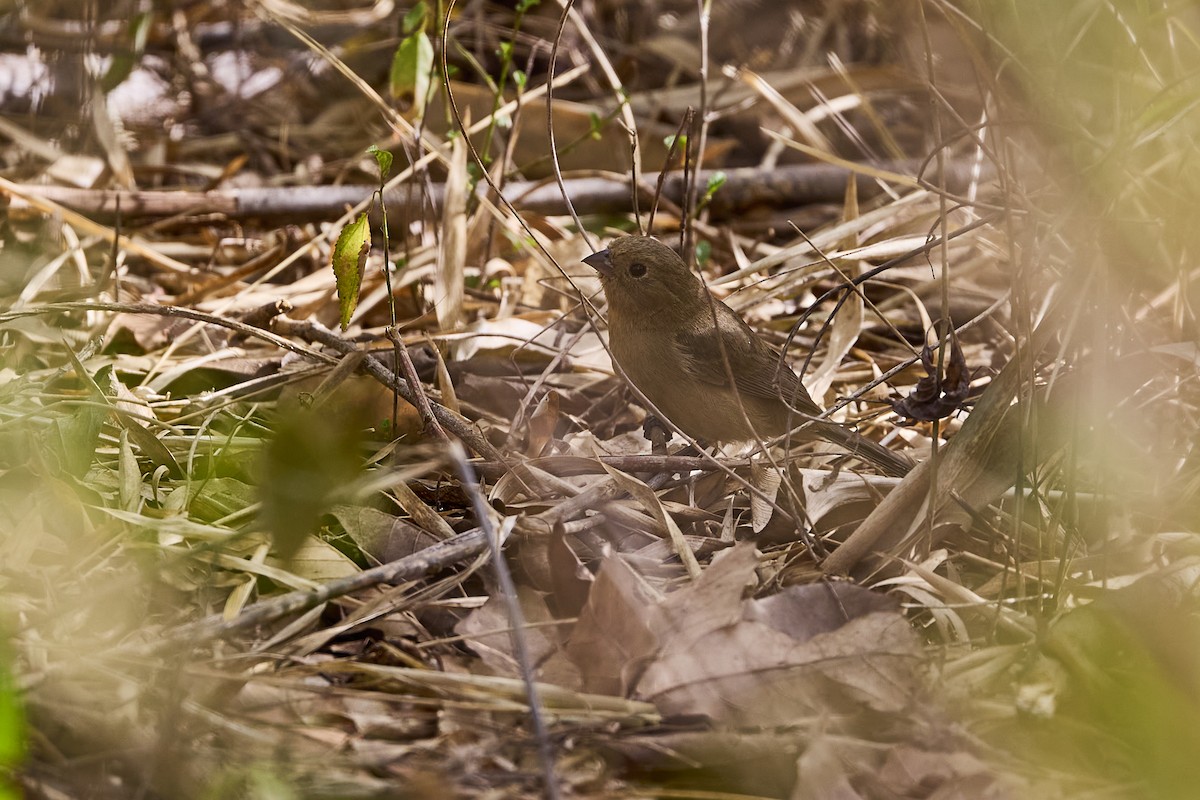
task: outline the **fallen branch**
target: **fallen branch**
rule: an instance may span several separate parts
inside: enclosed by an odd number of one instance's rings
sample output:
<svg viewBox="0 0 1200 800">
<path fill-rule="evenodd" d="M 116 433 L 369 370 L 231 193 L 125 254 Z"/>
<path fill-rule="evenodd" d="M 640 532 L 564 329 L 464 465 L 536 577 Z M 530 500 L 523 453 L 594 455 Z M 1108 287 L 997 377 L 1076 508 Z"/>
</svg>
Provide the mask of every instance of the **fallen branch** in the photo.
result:
<svg viewBox="0 0 1200 800">
<path fill-rule="evenodd" d="M 439 542 L 411 555 L 308 590 L 300 590 L 254 604 L 232 619 L 227 619 L 219 613 L 165 632 L 150 648 L 156 652 L 166 646 L 185 644 L 198 644 L 221 639 L 313 609 L 326 602 L 351 593 L 383 584 L 392 584 L 412 580 L 484 553 L 488 545 L 485 533 L 478 527 L 450 539 Z"/>
<path fill-rule="evenodd" d="M 160 218 L 192 213 L 216 213 L 232 218 L 286 218 L 291 222 L 334 217 L 370 198 L 376 187 L 369 185 L 258 187 L 208 191 L 149 191 L 93 190 L 69 187 L 14 184 L 12 195 L 47 200 L 99 218 L 111 218 L 119 211 L 125 217 Z M 842 202 L 851 170 L 824 164 L 785 165 L 776 169 L 738 168 L 722 171 L 726 180 L 707 207 L 713 218 L 723 218 L 756 206 L 783 208 L 821 202 Z M 629 176 L 601 171 L 563 181 L 575 210 L 581 214 L 622 213 L 632 209 Z M 505 193 L 517 210 L 549 215 L 566 215 L 569 207 L 553 181 L 514 181 L 506 185 Z M 682 172 L 648 173 L 641 182 L 641 191 L 647 201 L 653 199 L 654 187 L 661 177 L 663 198 L 680 205 L 686 188 Z M 949 162 L 945 185 L 948 191 L 957 192 L 978 178 L 974 161 L 960 160 Z M 384 201 L 398 215 L 421 213 L 426 209 L 409 207 L 423 202 L 402 185 L 388 190 Z M 867 168 L 914 176 L 924 165 L 918 160 L 872 162 Z M 866 174 L 856 175 L 860 199 L 881 192 L 877 181 Z M 437 214 L 444 196 L 444 185 L 433 185 L 430 198 Z M 700 171 L 699 182 L 704 186 L 717 170 Z M 929 184 L 939 184 L 933 173 L 920 176 Z M 477 191 L 485 192 L 488 188 L 482 183 Z"/>
</svg>

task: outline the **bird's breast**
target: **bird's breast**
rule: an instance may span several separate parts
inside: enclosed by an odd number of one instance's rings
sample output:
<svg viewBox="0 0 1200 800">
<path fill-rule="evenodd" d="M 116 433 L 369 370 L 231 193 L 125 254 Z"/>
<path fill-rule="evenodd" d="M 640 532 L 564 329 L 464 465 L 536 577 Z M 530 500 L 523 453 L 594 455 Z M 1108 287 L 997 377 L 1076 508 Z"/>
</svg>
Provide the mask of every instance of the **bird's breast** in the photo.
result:
<svg viewBox="0 0 1200 800">
<path fill-rule="evenodd" d="M 632 330 L 620 325 L 610 328 L 610 346 L 614 358 L 629 379 L 661 413 L 690 436 L 709 442 L 748 440 L 756 435 L 763 437 L 777 433 L 773 410 L 765 407 L 761 399 L 746 397 L 737 398 L 730 388 L 697 379 L 694 366 L 679 348 L 673 335 L 652 329 Z M 755 432 L 747 424 L 747 415 L 752 420 Z"/>
</svg>

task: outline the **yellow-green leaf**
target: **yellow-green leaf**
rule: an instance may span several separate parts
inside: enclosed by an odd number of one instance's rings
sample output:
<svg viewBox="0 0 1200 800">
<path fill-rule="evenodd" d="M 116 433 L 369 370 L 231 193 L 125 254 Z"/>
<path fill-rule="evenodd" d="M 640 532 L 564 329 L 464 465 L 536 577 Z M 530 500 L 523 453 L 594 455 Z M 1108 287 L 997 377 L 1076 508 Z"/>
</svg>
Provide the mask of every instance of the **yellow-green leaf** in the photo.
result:
<svg viewBox="0 0 1200 800">
<path fill-rule="evenodd" d="M 381 180 L 385 181 L 388 179 L 393 161 L 393 156 L 391 152 L 387 150 L 383 150 L 372 144 L 367 150 L 374 158 L 380 173 Z"/>
<path fill-rule="evenodd" d="M 434 53 L 431 40 L 424 30 L 418 30 L 402 40 L 395 54 L 390 75 L 390 89 L 392 96 L 398 100 L 409 100 L 418 117 L 423 112 L 430 87 Z"/>
<path fill-rule="evenodd" d="M 340 312 L 340 322 L 342 330 L 346 329 L 357 305 L 361 281 L 367 256 L 370 250 L 370 235 L 367 214 L 364 212 L 353 222 L 345 226 L 339 236 L 332 253 L 332 266 L 335 276 Z"/>
<path fill-rule="evenodd" d="M 403 33 L 407 35 L 419 30 L 423 31 L 425 29 L 428 15 L 428 8 L 424 0 L 419 0 L 405 15 L 403 19 Z"/>
</svg>

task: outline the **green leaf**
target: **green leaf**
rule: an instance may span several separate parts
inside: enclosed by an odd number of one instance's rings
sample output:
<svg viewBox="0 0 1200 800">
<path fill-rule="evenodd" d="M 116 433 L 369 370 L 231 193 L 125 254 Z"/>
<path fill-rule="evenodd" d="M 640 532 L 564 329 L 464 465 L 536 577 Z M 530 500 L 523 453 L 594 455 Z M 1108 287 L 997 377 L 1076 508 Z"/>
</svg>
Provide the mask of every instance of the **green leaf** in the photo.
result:
<svg viewBox="0 0 1200 800">
<path fill-rule="evenodd" d="M 120 507 L 129 511 L 137 511 L 141 499 L 142 475 L 128 435 L 128 431 L 121 431 L 118 446 L 118 486 Z"/>
<path fill-rule="evenodd" d="M 258 500 L 257 489 L 249 484 L 236 478 L 216 477 L 195 484 L 190 498 L 185 498 L 188 512 L 194 520 L 203 523 L 211 523 L 230 515 L 243 512 Z"/>
<path fill-rule="evenodd" d="M 406 36 L 415 32 L 425 30 L 428 14 L 427 4 L 423 0 L 419 0 L 405 15 L 403 19 L 403 32 Z"/>
<path fill-rule="evenodd" d="M 106 93 L 110 92 L 127 79 L 144 53 L 153 18 L 151 14 L 143 12 L 135 15 L 128 21 L 128 45 L 115 53 L 108 69 L 100 81 L 101 88 Z"/>
<path fill-rule="evenodd" d="M 389 82 L 392 96 L 398 100 L 409 99 L 413 107 L 418 110 L 418 114 L 424 109 L 430 88 L 434 53 L 432 43 L 429 36 L 422 30 L 406 36 L 401 42 L 393 59 Z"/>
<path fill-rule="evenodd" d="M 727 177 L 724 172 L 718 171 L 711 175 L 707 182 L 706 189 L 704 194 L 698 203 L 697 210 L 704 208 L 711 200 L 717 191 L 725 184 Z"/>
<path fill-rule="evenodd" d="M 360 286 L 367 256 L 370 250 L 370 235 L 367 214 L 364 212 L 354 221 L 343 228 L 334 247 L 331 260 L 335 278 L 340 310 L 340 324 L 343 331 L 348 327 L 349 321 L 357 305 Z"/>
<path fill-rule="evenodd" d="M 370 507 L 343 504 L 332 507 L 330 513 L 335 517 L 358 550 L 378 562 L 386 562 L 410 555 L 437 542 L 437 537 L 419 528 L 407 520 Z"/>
<path fill-rule="evenodd" d="M 362 408 L 340 409 L 334 414 L 332 408 L 290 410 L 280 415 L 262 454 L 260 487 L 261 521 L 272 537 L 275 554 L 285 560 L 296 554 L 307 538 L 318 531 L 321 517 L 362 473 L 361 440 Z"/>
<path fill-rule="evenodd" d="M 49 427 L 41 433 L 44 451 L 54 458 L 54 466 L 68 474 L 81 477 L 86 473 L 93 460 L 107 412 L 93 405 L 80 406 L 72 416 L 55 418 Z"/>
<path fill-rule="evenodd" d="M 727 175 L 722 171 L 717 171 L 710 176 L 707 183 L 705 198 L 711 198 L 720 187 L 724 185 L 727 180 Z"/>
<path fill-rule="evenodd" d="M 383 150 L 372 144 L 367 151 L 374 156 L 382 181 L 386 181 L 388 179 L 393 161 L 393 154 L 389 151 Z"/>
<path fill-rule="evenodd" d="M 0 650 L 0 800 L 14 799 L 22 796 L 8 780 L 7 776 L 15 774 L 24 760 L 26 748 L 24 715 L 12 669 L 14 661 L 13 655 L 6 642 Z"/>
</svg>

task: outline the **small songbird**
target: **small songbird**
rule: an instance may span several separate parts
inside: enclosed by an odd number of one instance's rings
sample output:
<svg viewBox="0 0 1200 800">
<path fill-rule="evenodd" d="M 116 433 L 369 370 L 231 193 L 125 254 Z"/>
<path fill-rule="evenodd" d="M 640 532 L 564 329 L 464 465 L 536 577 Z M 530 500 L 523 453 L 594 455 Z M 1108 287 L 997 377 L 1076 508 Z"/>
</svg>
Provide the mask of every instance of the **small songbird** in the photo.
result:
<svg viewBox="0 0 1200 800">
<path fill-rule="evenodd" d="M 612 354 L 630 381 L 670 420 L 689 435 L 712 443 L 774 438 L 822 413 L 789 366 L 781 364 L 779 352 L 767 345 L 735 311 L 711 295 L 700 280 L 673 250 L 651 237 L 627 236 L 613 240 L 608 247 L 582 260 L 598 272 L 608 301 L 609 338 Z M 913 466 L 909 460 L 835 422 L 820 420 L 805 425 L 796 435 L 827 439 L 892 476 L 904 476 Z"/>
</svg>

